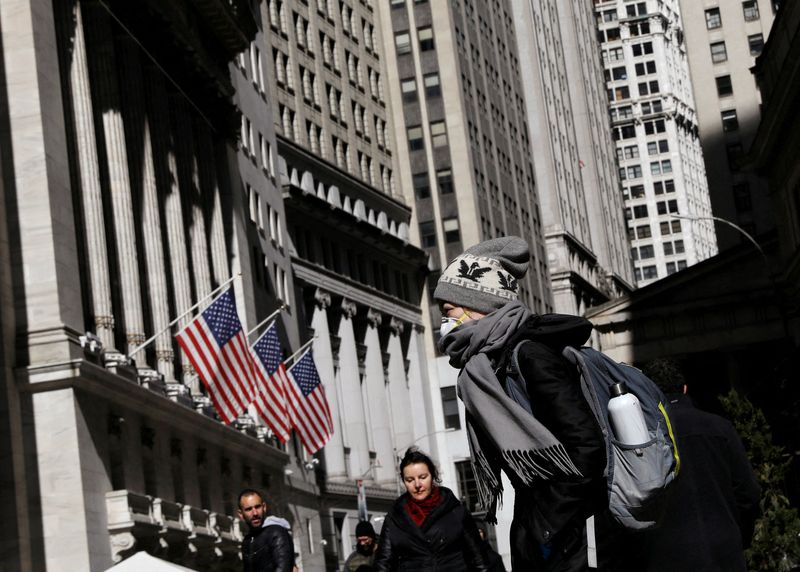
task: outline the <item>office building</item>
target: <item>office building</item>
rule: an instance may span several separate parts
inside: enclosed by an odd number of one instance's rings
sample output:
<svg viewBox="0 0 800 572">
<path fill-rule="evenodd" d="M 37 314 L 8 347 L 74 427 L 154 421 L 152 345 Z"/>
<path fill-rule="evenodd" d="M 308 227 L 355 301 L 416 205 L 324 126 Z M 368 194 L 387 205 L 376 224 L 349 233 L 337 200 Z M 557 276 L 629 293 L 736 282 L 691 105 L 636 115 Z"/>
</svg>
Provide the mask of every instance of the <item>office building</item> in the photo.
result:
<svg viewBox="0 0 800 572">
<path fill-rule="evenodd" d="M 382 518 L 398 495 L 397 461 L 407 447 L 417 444 L 429 450 L 433 416 L 420 302 L 428 255 L 409 241 L 410 210 L 397 185 L 395 148 L 386 83 L 386 61 L 373 3 L 360 1 L 267 1 L 264 5 L 269 45 L 263 49 L 272 67 L 267 98 L 272 104 L 276 134 L 279 183 L 282 187 L 289 241 L 283 246 L 291 256 L 300 338 L 312 340 L 315 360 L 329 400 L 334 426 L 333 438 L 315 458 L 303 457 L 304 466 L 314 467 L 319 492 L 325 562 L 328 570 L 338 570 L 355 546 L 355 527 L 360 519 L 370 519 L 379 531 Z"/>
<path fill-rule="evenodd" d="M 596 35 L 592 5 L 586 2 L 510 2 L 516 28 L 520 59 L 528 63 L 521 68 L 537 186 L 541 205 L 552 290 L 556 311 L 580 315 L 588 308 L 628 293 L 634 280 L 623 213 L 623 202 L 613 149 L 599 48 L 594 39 Z M 581 84 L 583 89 L 576 90 L 569 87 Z"/>
<path fill-rule="evenodd" d="M 701 143 L 704 155 L 713 214 L 737 225 L 752 235 L 760 234 L 775 226 L 766 180 L 741 164 L 743 153 L 749 149 L 760 120 L 761 96 L 751 70 L 769 35 L 776 4 L 768 0 L 722 0 L 710 3 L 700 3 L 689 0 L 680 2 L 685 26 L 686 51 L 690 68 Z M 737 230 L 724 223 L 716 223 L 719 247 L 723 249 L 747 239 Z"/>
<path fill-rule="evenodd" d="M 595 12 L 604 65 L 612 124 L 623 194 L 636 282 L 640 287 L 716 254 L 717 250 L 705 169 L 698 133 L 698 126 L 687 59 L 680 8 L 676 0 L 631 2 L 595 0 Z"/>
</svg>

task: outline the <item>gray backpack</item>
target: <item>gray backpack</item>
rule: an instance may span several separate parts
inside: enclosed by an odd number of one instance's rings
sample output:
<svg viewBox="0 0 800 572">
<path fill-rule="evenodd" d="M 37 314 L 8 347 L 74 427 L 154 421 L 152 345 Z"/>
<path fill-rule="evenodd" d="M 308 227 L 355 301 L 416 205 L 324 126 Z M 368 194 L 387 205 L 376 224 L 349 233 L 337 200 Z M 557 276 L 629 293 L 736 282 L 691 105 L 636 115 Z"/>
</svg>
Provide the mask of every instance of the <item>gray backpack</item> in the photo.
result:
<svg viewBox="0 0 800 572">
<path fill-rule="evenodd" d="M 562 355 L 578 368 L 582 391 L 601 428 L 606 443 L 607 462 L 604 474 L 608 482 L 609 508 L 616 520 L 629 529 L 644 530 L 656 526 L 666 510 L 670 486 L 680 470 L 680 460 L 667 409 L 668 403 L 660 389 L 639 370 L 629 365 L 618 363 L 591 347 L 565 347 Z M 609 421 L 608 410 L 611 386 L 623 382 L 638 399 L 646 420 L 651 439 L 647 442 L 633 446 L 621 444 L 614 439 Z M 531 407 L 525 386 L 517 376 L 509 376 L 507 394 L 530 413 Z M 522 342 L 513 351 L 511 363 L 514 370 L 519 371 L 517 355 Z"/>
</svg>

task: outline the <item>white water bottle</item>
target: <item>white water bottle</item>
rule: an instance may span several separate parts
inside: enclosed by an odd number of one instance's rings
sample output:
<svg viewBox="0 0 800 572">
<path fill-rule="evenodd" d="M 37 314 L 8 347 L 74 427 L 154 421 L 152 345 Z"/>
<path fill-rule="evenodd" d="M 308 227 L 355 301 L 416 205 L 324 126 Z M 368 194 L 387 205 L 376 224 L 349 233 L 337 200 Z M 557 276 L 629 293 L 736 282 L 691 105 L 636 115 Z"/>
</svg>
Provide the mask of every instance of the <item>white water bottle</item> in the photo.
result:
<svg viewBox="0 0 800 572">
<path fill-rule="evenodd" d="M 639 401 L 636 396 L 629 392 L 626 383 L 616 383 L 611 388 L 611 398 L 608 403 L 608 411 L 613 431 L 616 438 L 620 443 L 628 445 L 635 445 L 647 443 L 650 439 L 645 420 Z"/>
</svg>

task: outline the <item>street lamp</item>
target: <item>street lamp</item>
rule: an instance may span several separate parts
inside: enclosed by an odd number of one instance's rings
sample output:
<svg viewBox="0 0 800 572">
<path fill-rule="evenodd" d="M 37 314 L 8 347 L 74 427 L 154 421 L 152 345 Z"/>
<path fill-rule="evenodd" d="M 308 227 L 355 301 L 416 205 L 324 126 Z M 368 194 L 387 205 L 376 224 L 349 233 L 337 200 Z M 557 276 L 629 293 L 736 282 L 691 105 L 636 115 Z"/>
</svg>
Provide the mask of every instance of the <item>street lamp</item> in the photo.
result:
<svg viewBox="0 0 800 572">
<path fill-rule="evenodd" d="M 670 217 L 692 221 L 711 220 L 723 223 L 735 229 L 749 240 L 757 249 L 766 262 L 767 258 L 762 248 L 752 235 L 738 225 L 726 219 L 711 215 L 682 215 L 669 213 Z"/>
</svg>

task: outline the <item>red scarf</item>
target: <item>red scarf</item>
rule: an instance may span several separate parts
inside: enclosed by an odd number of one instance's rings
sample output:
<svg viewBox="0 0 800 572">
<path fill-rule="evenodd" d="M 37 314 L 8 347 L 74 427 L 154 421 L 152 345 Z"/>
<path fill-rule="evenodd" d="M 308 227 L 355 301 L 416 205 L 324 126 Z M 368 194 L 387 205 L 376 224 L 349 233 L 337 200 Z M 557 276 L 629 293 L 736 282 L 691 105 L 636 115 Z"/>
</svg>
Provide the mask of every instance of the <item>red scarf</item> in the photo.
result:
<svg viewBox="0 0 800 572">
<path fill-rule="evenodd" d="M 407 513 L 417 526 L 421 527 L 428 515 L 441 503 L 442 499 L 440 488 L 438 486 L 434 486 L 429 496 L 419 502 L 409 495 L 406 500 L 405 507 Z"/>
</svg>

